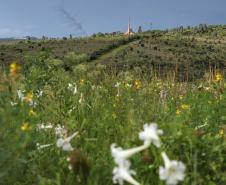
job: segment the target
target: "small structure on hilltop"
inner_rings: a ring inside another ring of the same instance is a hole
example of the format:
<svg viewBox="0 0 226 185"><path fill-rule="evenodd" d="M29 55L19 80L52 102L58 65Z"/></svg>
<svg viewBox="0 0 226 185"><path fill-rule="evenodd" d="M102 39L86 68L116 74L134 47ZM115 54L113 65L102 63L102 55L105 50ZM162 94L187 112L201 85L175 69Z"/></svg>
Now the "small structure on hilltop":
<svg viewBox="0 0 226 185"><path fill-rule="evenodd" d="M130 20L129 18L128 28L127 32L123 33L126 35L133 35L134 33L131 27Z"/></svg>
<svg viewBox="0 0 226 185"><path fill-rule="evenodd" d="M142 27L140 25L138 28L138 33L142 33Z"/></svg>

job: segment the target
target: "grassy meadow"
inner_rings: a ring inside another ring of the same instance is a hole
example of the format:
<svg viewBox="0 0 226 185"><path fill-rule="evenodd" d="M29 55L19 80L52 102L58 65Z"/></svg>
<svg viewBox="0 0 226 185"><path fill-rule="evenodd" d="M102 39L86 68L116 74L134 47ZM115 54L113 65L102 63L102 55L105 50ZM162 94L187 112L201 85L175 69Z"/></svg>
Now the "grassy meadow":
<svg viewBox="0 0 226 185"><path fill-rule="evenodd" d="M196 39L189 38L189 33L178 30L160 34L157 38L155 32L137 36L132 39L118 38L90 38L91 46L88 39L86 49L89 53L80 48L82 52L76 53L77 49L69 49L69 53L63 54L56 51L64 51L58 48L55 52L39 51L33 51L24 57L10 54L7 50L8 46L15 49L22 44L24 48L26 43L19 43L11 45L2 45L1 48L5 48L0 75L0 185L112 185L112 170L116 166L111 151L111 146L114 142L123 149L127 149L142 145L139 135L146 123L156 123L163 132L161 136L161 146L157 147L153 144L130 158L131 169L136 171L136 175L132 176L142 185L163 185L167 183L159 178L159 167L165 164L160 152L166 152L170 159L181 161L186 166L185 177L177 184L190 185L226 185L226 87L224 70L221 65L225 64L223 40L218 45L210 42L208 32L204 35L207 42L199 41L201 36L193 30L191 37ZM59 138L66 138L76 132L76 136L70 140L73 150L65 152L57 143ZM115 39L121 43L106 46L107 41L116 43ZM91 45L98 40L102 40L98 47ZM201 53L209 48L208 44L213 47L211 52ZM193 68L188 71L176 66L181 66ZM201 63L202 57L207 57L208 61ZM44 41L49 45L54 41ZM155 68L151 61L159 65ZM100 52L99 48L108 47ZM168 72L164 75L161 69ZM219 28L218 33L224 32ZM186 64L189 59L191 65ZM59 46L55 43L52 47ZM182 75L184 80L179 80ZM184 55L190 55L190 59ZM56 41L62 43L67 41ZM59 58L53 55L58 54ZM77 47L81 47L78 42ZM183 50L186 46L187 50Z"/></svg>

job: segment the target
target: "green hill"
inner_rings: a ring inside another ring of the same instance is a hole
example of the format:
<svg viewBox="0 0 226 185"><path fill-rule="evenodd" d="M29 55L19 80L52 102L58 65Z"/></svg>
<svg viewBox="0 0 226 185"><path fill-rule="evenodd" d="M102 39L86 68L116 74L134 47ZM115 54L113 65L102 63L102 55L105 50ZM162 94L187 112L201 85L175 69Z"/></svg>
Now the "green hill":
<svg viewBox="0 0 226 185"><path fill-rule="evenodd" d="M15 60L16 61L23 63L28 56L38 56L41 52L45 52L49 58L56 59L65 69L69 70L79 63L84 63L93 66L100 64L105 65L107 70L116 72L130 70L135 68L146 74L164 77L170 75L183 81L188 81L197 79L202 77L207 73L211 73L219 70L224 73L226 62L226 26L212 26L200 25L199 27L191 28L181 28L163 31L151 31L129 37L121 35L115 36L103 34L99 36L73 39L53 39L33 41L23 41L0 44L0 60L3 67ZM76 59L79 54L86 55L81 61Z"/></svg>

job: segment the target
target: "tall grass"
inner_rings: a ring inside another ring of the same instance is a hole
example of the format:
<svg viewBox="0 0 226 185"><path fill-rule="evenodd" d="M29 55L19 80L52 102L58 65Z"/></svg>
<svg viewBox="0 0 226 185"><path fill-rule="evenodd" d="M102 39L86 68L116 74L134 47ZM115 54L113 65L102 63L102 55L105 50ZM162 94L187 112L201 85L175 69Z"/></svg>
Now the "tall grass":
<svg viewBox="0 0 226 185"><path fill-rule="evenodd" d="M95 73L88 70L78 73L78 69L70 72L70 73L46 64L44 59L38 58L29 67L23 66L20 72L15 75L11 75L6 71L1 73L0 100L0 185L7 185L66 185L79 184L102 185L112 184L112 171L114 164L111 154L110 145L115 143L126 148L142 144L137 135L145 123L156 122L164 132L162 139L163 144L158 152L153 146L131 159L134 169L138 172L136 177L143 185L150 184L157 185L165 183L159 180L158 171L163 162L160 155L160 151L166 151L171 158L182 160L186 166L186 178L181 184L192 185L217 184L222 185L226 183L226 163L225 159L226 147L225 125L226 121L226 85L223 79L190 83L182 83L154 78L148 79L136 72L123 72L117 75L110 75L105 73L103 68L99 67ZM61 150L56 146L57 136L54 128L58 125L64 126L68 136L77 131L79 135L73 139L71 143L75 150L74 152L66 152ZM53 128L39 129L41 124L50 126L50 122ZM18 97L17 90L21 90L25 98L21 99ZM50 144L50 146L37 149L37 144L42 145ZM68 84L72 84L72 88L68 88ZM78 88L75 92L73 88Z"/></svg>

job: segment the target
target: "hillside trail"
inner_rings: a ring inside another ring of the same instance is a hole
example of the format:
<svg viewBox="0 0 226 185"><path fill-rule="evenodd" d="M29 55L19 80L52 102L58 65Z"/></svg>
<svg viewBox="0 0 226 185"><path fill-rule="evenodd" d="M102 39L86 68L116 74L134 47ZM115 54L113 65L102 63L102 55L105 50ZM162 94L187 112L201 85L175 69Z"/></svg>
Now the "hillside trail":
<svg viewBox="0 0 226 185"><path fill-rule="evenodd" d="M124 50L129 47L133 45L138 42L139 42L140 39L136 39L138 40L132 41L130 42L119 46L119 47L114 48L107 52L99 56L94 60L92 62L98 63L104 61L109 58L116 55L117 53L123 50Z"/></svg>

